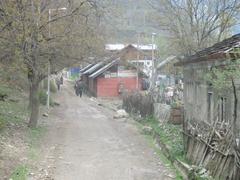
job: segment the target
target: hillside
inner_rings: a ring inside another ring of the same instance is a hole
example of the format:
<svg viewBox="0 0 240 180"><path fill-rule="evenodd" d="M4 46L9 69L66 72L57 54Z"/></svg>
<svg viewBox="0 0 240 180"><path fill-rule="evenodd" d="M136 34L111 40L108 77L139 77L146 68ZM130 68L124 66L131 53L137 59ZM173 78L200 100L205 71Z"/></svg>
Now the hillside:
<svg viewBox="0 0 240 180"><path fill-rule="evenodd" d="M108 31L107 33L111 35L106 41L110 43L114 42L125 43L136 43L137 39L138 33L141 33L141 41L144 42L149 43L152 32L158 33L162 32L158 27L156 19L154 19L154 11L151 7L146 0L115 0L108 3L108 9L110 9L106 14L107 29Z"/></svg>

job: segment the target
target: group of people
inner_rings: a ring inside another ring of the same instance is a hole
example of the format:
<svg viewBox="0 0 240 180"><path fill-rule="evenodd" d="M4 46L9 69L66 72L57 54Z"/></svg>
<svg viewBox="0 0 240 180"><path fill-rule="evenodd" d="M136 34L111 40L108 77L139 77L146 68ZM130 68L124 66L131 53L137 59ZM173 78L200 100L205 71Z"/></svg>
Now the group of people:
<svg viewBox="0 0 240 180"><path fill-rule="evenodd" d="M75 90L75 94L80 97L82 97L85 86L84 83L81 78L79 79L75 82L74 88ZM63 86L63 75L59 76L58 75L55 79L55 80L57 87L58 91L60 90L61 86L62 84Z"/></svg>

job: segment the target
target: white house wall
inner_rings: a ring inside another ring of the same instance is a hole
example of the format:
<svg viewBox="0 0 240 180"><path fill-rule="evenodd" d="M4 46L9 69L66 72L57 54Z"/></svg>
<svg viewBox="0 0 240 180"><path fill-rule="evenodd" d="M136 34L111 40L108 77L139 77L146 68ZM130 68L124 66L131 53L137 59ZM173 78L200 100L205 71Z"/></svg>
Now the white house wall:
<svg viewBox="0 0 240 180"><path fill-rule="evenodd" d="M151 77L152 71L152 67L153 65L152 60L129 60L129 62L134 64L139 67L142 68L143 72L149 76L150 77Z"/></svg>

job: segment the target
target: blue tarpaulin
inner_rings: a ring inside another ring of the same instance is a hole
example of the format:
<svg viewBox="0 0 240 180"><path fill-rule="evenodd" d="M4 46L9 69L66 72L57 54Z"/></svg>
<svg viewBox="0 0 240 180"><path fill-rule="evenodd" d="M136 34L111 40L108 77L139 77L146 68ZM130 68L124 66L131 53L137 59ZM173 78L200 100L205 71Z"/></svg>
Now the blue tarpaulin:
<svg viewBox="0 0 240 180"><path fill-rule="evenodd" d="M80 73L80 68L78 67L72 67L71 69L70 67L70 72L72 76L77 75Z"/></svg>

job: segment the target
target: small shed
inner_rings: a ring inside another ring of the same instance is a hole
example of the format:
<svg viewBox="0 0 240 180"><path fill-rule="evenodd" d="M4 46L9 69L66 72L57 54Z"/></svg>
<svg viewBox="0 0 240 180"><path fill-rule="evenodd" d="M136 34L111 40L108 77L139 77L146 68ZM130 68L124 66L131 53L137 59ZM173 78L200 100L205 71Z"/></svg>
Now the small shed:
<svg viewBox="0 0 240 180"><path fill-rule="evenodd" d="M128 63L121 61L119 60L121 59L117 59L107 64L106 65L94 72L89 76L89 89L94 96L99 97L118 97L124 91L132 91L141 89L141 78L138 78L137 69L132 65Z"/></svg>

